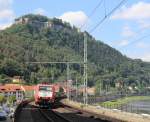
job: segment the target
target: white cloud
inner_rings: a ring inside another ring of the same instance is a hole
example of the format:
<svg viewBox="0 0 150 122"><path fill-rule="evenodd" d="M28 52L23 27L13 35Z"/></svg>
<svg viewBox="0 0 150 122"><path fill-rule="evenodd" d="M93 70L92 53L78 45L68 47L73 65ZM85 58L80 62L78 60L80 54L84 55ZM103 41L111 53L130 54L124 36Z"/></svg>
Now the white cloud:
<svg viewBox="0 0 150 122"><path fill-rule="evenodd" d="M147 62L150 62L150 54L146 53L143 53L137 54L137 52L134 52L134 55L132 52L130 56L130 53L128 56L133 59L140 59Z"/></svg>
<svg viewBox="0 0 150 122"><path fill-rule="evenodd" d="M150 62L150 54L148 53L142 53L140 54L135 56L134 54L134 56L130 56L131 58L136 59L142 59L143 61Z"/></svg>
<svg viewBox="0 0 150 122"><path fill-rule="evenodd" d="M12 20L13 21L15 17L15 13L14 12L11 8L12 4L13 4L13 0L0 0L0 28L1 30L6 28L7 27L12 24Z"/></svg>
<svg viewBox="0 0 150 122"><path fill-rule="evenodd" d="M42 15L46 14L46 12L43 8L37 8L37 9L33 11L35 12L33 13Z"/></svg>
<svg viewBox="0 0 150 122"><path fill-rule="evenodd" d="M13 0L0 0L0 10L3 10L7 8L7 9L10 8L13 2Z"/></svg>
<svg viewBox="0 0 150 122"><path fill-rule="evenodd" d="M6 20L12 20L15 16L13 11L9 9L3 9L5 10L1 10L0 15L0 19L1 21Z"/></svg>
<svg viewBox="0 0 150 122"><path fill-rule="evenodd" d="M121 46L125 46L129 44L129 41L127 40L123 40L117 43L119 44L117 45Z"/></svg>
<svg viewBox="0 0 150 122"><path fill-rule="evenodd" d="M3 24L0 24L0 30L6 29L6 28L11 26L13 24L11 23L7 23Z"/></svg>
<svg viewBox="0 0 150 122"><path fill-rule="evenodd" d="M74 25L78 27L81 27L88 19L87 15L82 11L78 11L74 12L70 11L71 12L67 12L60 16L61 17L58 17L64 21L68 22L72 25Z"/></svg>
<svg viewBox="0 0 150 122"><path fill-rule="evenodd" d="M129 43L129 41L127 40L122 40L120 41L115 41L112 45L114 46L123 47L128 45Z"/></svg>
<svg viewBox="0 0 150 122"><path fill-rule="evenodd" d="M150 21L146 20L139 20L138 22L140 26L141 29L149 29L150 27Z"/></svg>
<svg viewBox="0 0 150 122"><path fill-rule="evenodd" d="M129 26L125 26L124 25L123 30L121 35L125 37L130 37L135 35L135 34L131 29Z"/></svg>
<svg viewBox="0 0 150 122"><path fill-rule="evenodd" d="M150 46L149 44L142 42L138 42L136 45L136 47L141 48L149 48Z"/></svg>
<svg viewBox="0 0 150 122"><path fill-rule="evenodd" d="M150 19L150 3L143 2L139 2L135 4L130 7L125 7L121 9L122 10L116 12L111 18L114 19L125 19L132 20L136 20L140 19L138 20L145 19Z"/></svg>
<svg viewBox="0 0 150 122"><path fill-rule="evenodd" d="M141 58L143 61L150 62L150 54L144 54Z"/></svg>

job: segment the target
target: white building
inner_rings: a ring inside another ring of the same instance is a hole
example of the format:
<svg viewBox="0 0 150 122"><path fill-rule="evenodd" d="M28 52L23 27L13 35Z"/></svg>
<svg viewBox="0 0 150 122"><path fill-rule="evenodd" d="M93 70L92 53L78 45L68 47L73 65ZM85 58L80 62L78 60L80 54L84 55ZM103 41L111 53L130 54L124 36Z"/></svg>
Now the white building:
<svg viewBox="0 0 150 122"><path fill-rule="evenodd" d="M21 86L13 84L8 84L0 86L0 93L5 94L3 95L7 98L11 96L15 96L17 101L20 101L24 99L24 92L21 88Z"/></svg>

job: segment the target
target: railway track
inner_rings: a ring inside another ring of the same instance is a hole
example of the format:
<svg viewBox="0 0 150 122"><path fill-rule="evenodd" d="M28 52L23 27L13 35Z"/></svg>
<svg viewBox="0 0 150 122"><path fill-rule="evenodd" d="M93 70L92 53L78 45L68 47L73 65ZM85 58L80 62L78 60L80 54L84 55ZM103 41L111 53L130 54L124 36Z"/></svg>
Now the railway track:
<svg viewBox="0 0 150 122"><path fill-rule="evenodd" d="M83 112L80 111L66 106L61 105L56 107L57 108L51 109L46 109L40 108L36 106L30 104L26 104L28 105L22 107L19 113L17 113L17 118L15 122L107 122L109 121L105 121L94 117L87 113Z"/></svg>
<svg viewBox="0 0 150 122"><path fill-rule="evenodd" d="M47 109L49 110L45 109L39 109L40 113L49 121L47 122L72 122L72 121L66 118L58 113L53 111L54 110Z"/></svg>
<svg viewBox="0 0 150 122"><path fill-rule="evenodd" d="M54 110L62 113L63 111L63 115L67 118L71 120L71 122L111 122L103 119L101 119L97 116L93 114L80 110L70 107L70 106L63 105L59 107L59 110L55 109L57 110Z"/></svg>

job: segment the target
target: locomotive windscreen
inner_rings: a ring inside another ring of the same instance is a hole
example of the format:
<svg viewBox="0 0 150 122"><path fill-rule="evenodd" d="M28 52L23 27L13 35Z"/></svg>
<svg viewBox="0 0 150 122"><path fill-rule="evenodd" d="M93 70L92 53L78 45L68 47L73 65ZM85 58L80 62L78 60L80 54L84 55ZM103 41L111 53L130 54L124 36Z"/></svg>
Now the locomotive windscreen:
<svg viewBox="0 0 150 122"><path fill-rule="evenodd" d="M39 91L52 91L52 88L49 86L40 86L39 89Z"/></svg>
<svg viewBox="0 0 150 122"><path fill-rule="evenodd" d="M39 95L38 93L39 97L52 97L53 93L53 91L52 86L46 86L42 85L44 86L39 86Z"/></svg>

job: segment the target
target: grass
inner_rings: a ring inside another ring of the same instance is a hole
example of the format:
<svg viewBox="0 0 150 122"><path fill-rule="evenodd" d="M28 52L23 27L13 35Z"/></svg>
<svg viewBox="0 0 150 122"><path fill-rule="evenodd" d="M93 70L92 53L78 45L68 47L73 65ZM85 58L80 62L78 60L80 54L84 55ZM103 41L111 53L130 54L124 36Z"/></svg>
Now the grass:
<svg viewBox="0 0 150 122"><path fill-rule="evenodd" d="M130 102L139 101L146 100L150 100L150 96L129 96L131 97L126 97L114 100L110 101L102 102L104 103L100 103L98 104L104 107L118 108L119 107Z"/></svg>

